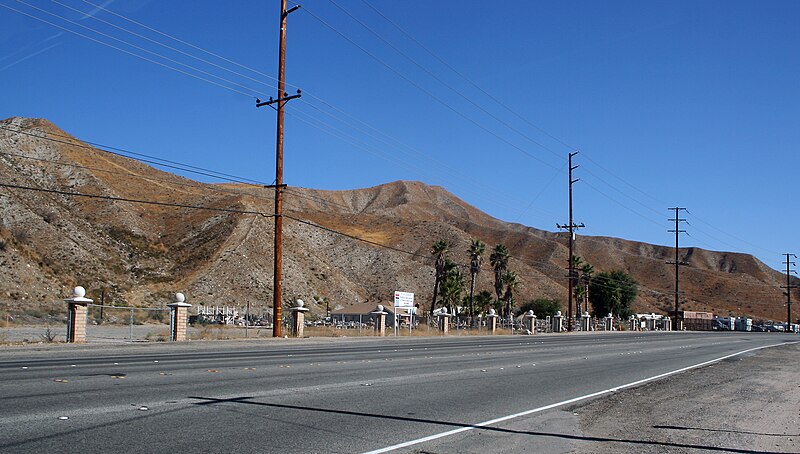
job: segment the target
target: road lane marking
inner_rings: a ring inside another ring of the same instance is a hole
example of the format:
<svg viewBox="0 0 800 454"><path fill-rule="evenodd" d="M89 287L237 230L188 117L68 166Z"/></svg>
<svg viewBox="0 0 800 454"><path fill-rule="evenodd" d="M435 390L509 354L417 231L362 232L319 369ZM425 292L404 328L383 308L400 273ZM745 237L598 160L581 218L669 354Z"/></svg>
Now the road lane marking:
<svg viewBox="0 0 800 454"><path fill-rule="evenodd" d="M684 372L719 362L732 357L763 349L800 343L799 341L768 345L752 348L686 367L604 390L588 394L563 401L486 421L424 437L375 450L366 452L363 454L380 454L435 440L468 431L478 429L514 419L593 398L612 393Z"/></svg>

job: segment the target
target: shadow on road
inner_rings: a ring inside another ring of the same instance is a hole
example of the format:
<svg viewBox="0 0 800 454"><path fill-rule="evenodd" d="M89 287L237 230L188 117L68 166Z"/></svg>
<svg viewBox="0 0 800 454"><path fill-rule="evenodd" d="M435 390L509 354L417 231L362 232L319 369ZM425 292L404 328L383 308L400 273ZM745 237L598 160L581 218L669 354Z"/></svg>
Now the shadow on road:
<svg viewBox="0 0 800 454"><path fill-rule="evenodd" d="M670 425L653 425L652 427L656 429L688 430L704 431L713 432L732 433L762 436L783 437L800 437L800 434L790 434L768 433L764 433L744 431L734 430L717 429L694 427L686 427Z"/></svg>
<svg viewBox="0 0 800 454"><path fill-rule="evenodd" d="M401 416L388 415L344 410L308 407L293 405L251 401L252 397L247 396L224 399L208 397L191 396L187 398L199 400L195 405L204 406L219 404L239 404L278 408L310 412L327 413L361 417L375 418L462 428L469 428L477 430L521 435L551 437L572 440L594 442L620 443L677 448L700 449L709 451L750 454L778 454L778 452L770 451L756 451L745 449L656 441L628 439L619 439L554 433L517 430L463 423ZM656 428L677 428L670 426L664 426Z"/></svg>

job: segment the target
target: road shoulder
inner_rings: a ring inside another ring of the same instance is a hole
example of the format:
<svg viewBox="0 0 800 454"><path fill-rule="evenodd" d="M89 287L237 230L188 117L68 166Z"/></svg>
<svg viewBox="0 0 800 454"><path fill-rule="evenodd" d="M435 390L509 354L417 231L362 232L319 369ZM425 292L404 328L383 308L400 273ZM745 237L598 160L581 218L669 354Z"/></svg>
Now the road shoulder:
<svg viewBox="0 0 800 454"><path fill-rule="evenodd" d="M797 379L797 373L800 344L792 344L734 357L706 367L612 394L569 409L578 416L583 439L575 444L577 453L627 453L766 452L800 452L800 384Z"/></svg>

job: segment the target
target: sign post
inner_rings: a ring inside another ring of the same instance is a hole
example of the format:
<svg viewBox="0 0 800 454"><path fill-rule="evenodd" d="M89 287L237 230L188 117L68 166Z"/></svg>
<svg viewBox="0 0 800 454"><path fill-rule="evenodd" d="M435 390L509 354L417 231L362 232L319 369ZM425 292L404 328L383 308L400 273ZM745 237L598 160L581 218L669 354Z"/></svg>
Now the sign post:
<svg viewBox="0 0 800 454"><path fill-rule="evenodd" d="M412 313L414 306L414 293L395 291L394 294L394 302L395 324L395 335L398 336L398 308L408 309L409 314L413 314ZM409 331L411 331L412 319L410 317L409 324Z"/></svg>

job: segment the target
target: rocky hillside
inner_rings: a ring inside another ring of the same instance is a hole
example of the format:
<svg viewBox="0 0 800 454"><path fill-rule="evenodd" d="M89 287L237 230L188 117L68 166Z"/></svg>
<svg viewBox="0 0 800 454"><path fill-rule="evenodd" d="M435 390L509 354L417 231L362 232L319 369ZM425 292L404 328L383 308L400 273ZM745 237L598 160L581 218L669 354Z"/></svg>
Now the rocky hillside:
<svg viewBox="0 0 800 454"><path fill-rule="evenodd" d="M183 291L191 303L268 306L272 299L272 190L256 186L199 183L90 146L73 138L44 119L11 118L0 122L0 309L11 314L60 312L71 287L82 284L95 299L105 290L106 301L119 305L160 306L176 291ZM469 240L478 237L491 246L503 242L513 255L509 268L521 276L518 300L540 297L566 299L567 236L504 222L488 216L441 188L402 180L372 188L344 191L327 191L287 187L284 253L284 297L305 299L316 312L325 309L313 303L315 297L329 299L332 308L365 302L387 303L395 290L414 291L419 302L430 302L433 278L429 247L438 238L452 242L451 259L467 264ZM688 265L680 270L686 308L780 320L786 317L781 286L785 278L750 255L689 248L679 252ZM674 249L612 238L580 236L575 251L599 271L624 269L642 284L637 310L662 312L672 307L673 268L665 263L674 257ZM486 263L476 288L492 290L491 271Z"/></svg>

